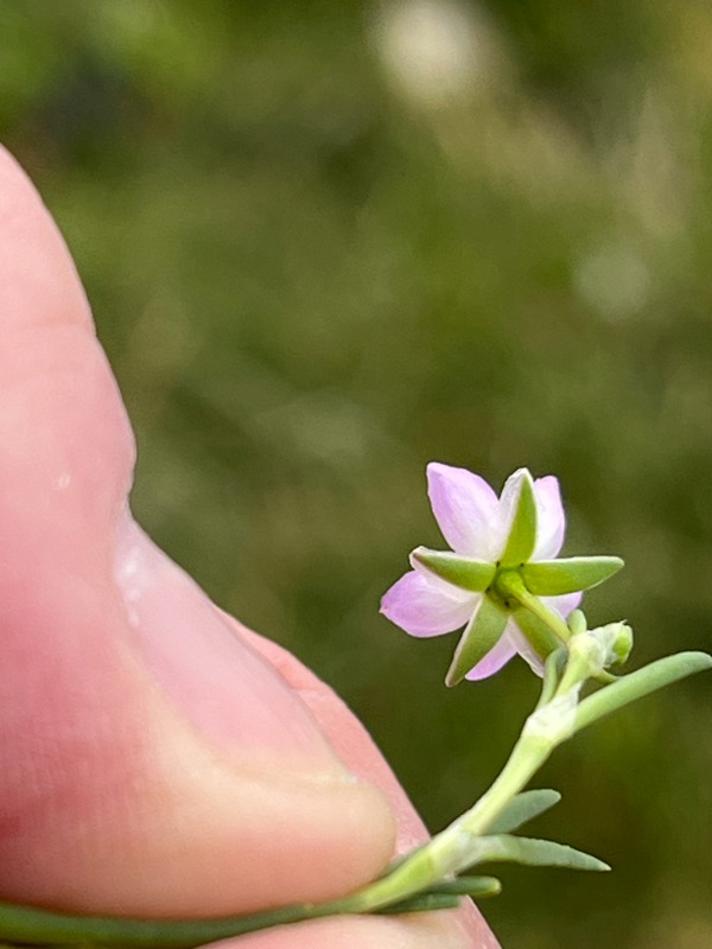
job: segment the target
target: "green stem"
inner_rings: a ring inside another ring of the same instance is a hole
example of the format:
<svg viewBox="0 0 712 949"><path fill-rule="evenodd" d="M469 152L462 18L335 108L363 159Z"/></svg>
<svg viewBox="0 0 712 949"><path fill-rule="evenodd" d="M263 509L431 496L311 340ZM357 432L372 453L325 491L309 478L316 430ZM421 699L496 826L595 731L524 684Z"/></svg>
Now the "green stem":
<svg viewBox="0 0 712 949"><path fill-rule="evenodd" d="M457 873L471 864L468 856L472 842L491 825L514 795L519 792L549 756L556 745L536 736L523 735L517 743L509 760L493 785L473 807L432 839L430 843L407 859L388 876L366 888L358 894L361 911L369 911L397 900L405 899L410 895L430 886L450 874Z"/></svg>
<svg viewBox="0 0 712 949"><path fill-rule="evenodd" d="M503 592L517 600L520 604L536 616L565 644L572 634L568 626L558 613L548 608L539 598L528 591L520 575L515 572L507 572L502 574L499 583Z"/></svg>
<svg viewBox="0 0 712 949"><path fill-rule="evenodd" d="M347 900L314 905L304 904L287 906L247 916L213 919L172 921L90 916L73 916L53 913L31 907L0 904L0 939L13 943L40 944L93 944L103 946L158 947L162 949L184 949L274 926L348 911Z"/></svg>
<svg viewBox="0 0 712 949"><path fill-rule="evenodd" d="M211 919L181 920L135 919L118 917L76 916L54 913L37 908L0 903L0 945L29 945L127 947L134 949L186 949L272 927L330 916L359 912L352 897L318 904L294 904L254 914ZM456 907L460 893L470 891L444 887L431 892L418 894L395 905L384 906L379 911L385 913L422 912ZM492 895L493 887L482 882L477 884L485 895Z"/></svg>
<svg viewBox="0 0 712 949"><path fill-rule="evenodd" d="M407 898L413 894L431 887L447 876L465 870L472 862L468 858L473 841L488 829L515 795L519 793L554 750L569 735L562 733L547 734L539 728L536 710L529 718L506 764L493 784L474 806L401 863L389 874L362 890L353 897L362 912L371 912L384 905ZM544 690L550 690L556 681L555 667L552 661L550 674L544 685Z"/></svg>
<svg viewBox="0 0 712 949"><path fill-rule="evenodd" d="M561 651L547 659L541 700L527 720L520 737L498 778L478 802L428 843L408 855L385 876L346 898L319 904L295 904L245 916L195 920L153 920L59 914L0 902L0 944L27 945L126 947L133 949L186 949L275 926L340 914L423 911L455 906L459 892L489 895L498 889L484 879L454 881L451 877L476 862L476 843L559 744L600 717L678 679L712 667L712 659L704 653L688 652L665 658L622 678L576 705L577 690L564 694L561 672Z"/></svg>
<svg viewBox="0 0 712 949"><path fill-rule="evenodd" d="M528 610L546 625L555 635L563 645L568 642L572 634L568 625L556 611L550 609L535 595L528 591L520 575L515 572L504 572L499 579L499 586L500 590L516 600L523 607ZM602 684L608 684L616 681L617 677L604 670L602 670L592 678Z"/></svg>

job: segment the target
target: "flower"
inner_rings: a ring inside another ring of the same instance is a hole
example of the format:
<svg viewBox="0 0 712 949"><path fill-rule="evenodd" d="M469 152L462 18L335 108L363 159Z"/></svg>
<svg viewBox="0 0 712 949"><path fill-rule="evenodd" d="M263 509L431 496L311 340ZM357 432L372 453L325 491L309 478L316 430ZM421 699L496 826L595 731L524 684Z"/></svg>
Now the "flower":
<svg viewBox="0 0 712 949"><path fill-rule="evenodd" d="M465 677L474 681L496 674L517 652L540 675L545 656L570 636L564 620L579 605L582 590L601 582L623 565L619 558L603 557L556 559L564 541L565 519L558 479L551 475L533 480L527 469L519 469L508 478L499 497L484 479L465 469L434 462L427 466L428 492L433 513L452 551L433 551L419 546L409 555L412 568L383 595L381 613L412 636L423 638L445 634L466 626L446 680L452 686Z"/></svg>

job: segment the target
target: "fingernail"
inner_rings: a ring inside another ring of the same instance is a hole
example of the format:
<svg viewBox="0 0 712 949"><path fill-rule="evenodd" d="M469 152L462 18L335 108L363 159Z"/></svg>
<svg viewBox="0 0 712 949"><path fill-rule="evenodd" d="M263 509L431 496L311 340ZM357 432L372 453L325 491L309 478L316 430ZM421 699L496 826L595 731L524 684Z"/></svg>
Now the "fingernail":
<svg viewBox="0 0 712 949"><path fill-rule="evenodd" d="M330 777L345 771L299 698L264 660L243 643L194 581L151 541L128 513L121 520L116 550L115 580L124 604L129 638L135 643L147 667L173 705L210 741L229 747L233 753L245 753L252 760L263 758L299 767L320 768Z"/></svg>

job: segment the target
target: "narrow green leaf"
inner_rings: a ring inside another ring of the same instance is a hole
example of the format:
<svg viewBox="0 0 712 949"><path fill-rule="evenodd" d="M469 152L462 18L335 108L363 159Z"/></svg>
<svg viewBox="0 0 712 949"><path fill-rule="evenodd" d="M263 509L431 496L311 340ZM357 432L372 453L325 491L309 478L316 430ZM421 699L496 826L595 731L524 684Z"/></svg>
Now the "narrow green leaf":
<svg viewBox="0 0 712 949"><path fill-rule="evenodd" d="M578 731L602 717L638 699L680 679L701 671L712 669L712 657L703 652L683 652L656 661L632 673L620 677L613 682L581 701L576 712L575 731Z"/></svg>
<svg viewBox="0 0 712 949"><path fill-rule="evenodd" d="M418 547L411 553L411 558L437 576L463 589L473 592L482 592L488 588L495 576L496 568L494 564L470 558L462 557L449 551L441 551L433 550L423 547Z"/></svg>
<svg viewBox="0 0 712 949"><path fill-rule="evenodd" d="M490 650L497 642L503 633L508 620L508 613L489 596L484 595L478 608L461 636L445 680L447 687L456 686L465 676Z"/></svg>
<svg viewBox="0 0 712 949"><path fill-rule="evenodd" d="M429 888L428 893L442 893L466 895L476 899L500 895L502 888L501 882L497 878L489 876L461 876L451 880L446 880Z"/></svg>
<svg viewBox="0 0 712 949"><path fill-rule="evenodd" d="M474 848L479 852L475 862L514 862L526 865L564 867L574 869L592 871L607 871L611 868L599 859L568 846L545 840L506 835L480 837Z"/></svg>
<svg viewBox="0 0 712 949"><path fill-rule="evenodd" d="M504 552L500 558L501 565L505 567L518 566L526 562L532 554L536 545L537 525L537 511L533 480L530 474L525 468L513 476L519 478L519 491L509 535Z"/></svg>
<svg viewBox="0 0 712 949"><path fill-rule="evenodd" d="M595 556L591 557L578 557L525 563L521 570L523 580L531 593L543 596L555 596L589 589L607 580L624 566L624 562L618 557L606 556Z"/></svg>
<svg viewBox="0 0 712 949"><path fill-rule="evenodd" d="M534 789L517 794L510 802L500 815L487 829L487 834L507 834L553 807L562 799L560 793L552 789Z"/></svg>

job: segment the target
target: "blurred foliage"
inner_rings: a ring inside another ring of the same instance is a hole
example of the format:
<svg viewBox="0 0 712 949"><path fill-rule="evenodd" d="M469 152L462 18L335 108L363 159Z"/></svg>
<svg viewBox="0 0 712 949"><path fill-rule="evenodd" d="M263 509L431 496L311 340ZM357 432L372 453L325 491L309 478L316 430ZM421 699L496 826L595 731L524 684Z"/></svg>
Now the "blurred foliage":
<svg viewBox="0 0 712 949"><path fill-rule="evenodd" d="M592 619L626 616L638 632L638 663L682 647L712 648L712 185L712 7L703 0L601 0L569 5L551 0L491 0L486 5L424 0L385 4L195 0L26 0L0 6L0 129L43 193L73 251L136 426L140 452L134 507L141 520L222 605L293 650L339 690L368 725L432 828L439 828L489 783L532 700L536 687L521 664L478 686L440 687L453 641L412 642L376 614L379 595L405 566L408 548L440 542L424 496L423 465L431 458L469 466L497 484L519 464L561 476L570 512L569 550L620 553L628 570L588 600ZM712 716L708 681L693 680L585 734L550 763L540 781L563 790L564 802L540 829L597 853L616 867L604 880L549 871L509 871L504 895L485 909L505 946L534 949L556 946L698 949L712 944L709 880L712 876Z"/></svg>

